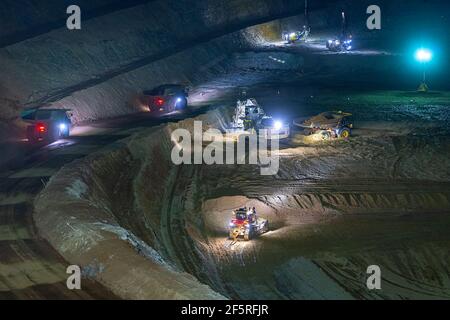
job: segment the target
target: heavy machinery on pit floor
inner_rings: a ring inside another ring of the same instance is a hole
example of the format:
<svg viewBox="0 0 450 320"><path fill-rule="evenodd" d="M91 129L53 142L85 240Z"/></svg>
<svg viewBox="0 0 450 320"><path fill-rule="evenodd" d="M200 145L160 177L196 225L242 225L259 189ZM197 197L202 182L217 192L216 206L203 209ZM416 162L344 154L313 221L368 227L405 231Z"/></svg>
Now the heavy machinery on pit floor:
<svg viewBox="0 0 450 320"><path fill-rule="evenodd" d="M233 217L229 224L229 239L233 240L233 242L237 241L241 239L248 241L260 235L269 231L269 224L268 220L257 216L256 209L252 208L243 207L233 211Z"/></svg>
<svg viewBox="0 0 450 320"><path fill-rule="evenodd" d="M348 26L346 16L344 11L343 10L341 14L342 16L342 25L341 34L338 36L332 39L327 40L326 45L327 49L331 51L338 52L344 52L352 50L353 46L353 38L352 34L348 31Z"/></svg>
<svg viewBox="0 0 450 320"><path fill-rule="evenodd" d="M327 112L324 112L320 114L303 121L302 119L298 119L294 120L294 125L303 129L306 135L316 134L320 134L323 140L328 140L336 138L341 138L346 139L350 137L353 127L353 123L352 114L340 111L331 111Z"/></svg>

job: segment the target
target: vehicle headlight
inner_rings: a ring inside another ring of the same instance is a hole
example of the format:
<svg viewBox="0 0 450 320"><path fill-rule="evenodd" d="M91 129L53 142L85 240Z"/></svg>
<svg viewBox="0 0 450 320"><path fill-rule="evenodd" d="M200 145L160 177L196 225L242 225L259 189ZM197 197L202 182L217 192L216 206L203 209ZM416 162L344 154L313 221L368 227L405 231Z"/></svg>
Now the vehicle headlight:
<svg viewBox="0 0 450 320"><path fill-rule="evenodd" d="M340 43L340 41L339 40L335 40L335 44L339 45Z"/></svg>
<svg viewBox="0 0 450 320"><path fill-rule="evenodd" d="M290 36L291 37L295 37L296 35L296 33L290 33L289 37Z"/></svg>
<svg viewBox="0 0 450 320"><path fill-rule="evenodd" d="M67 130L67 125L65 123L61 123L60 125L59 123L59 128L62 132L63 131Z"/></svg>
<svg viewBox="0 0 450 320"><path fill-rule="evenodd" d="M275 121L274 124L274 129L279 130L283 127L283 123L280 121Z"/></svg>
<svg viewBox="0 0 450 320"><path fill-rule="evenodd" d="M180 98L177 98L176 102L179 103L183 100L179 97Z"/></svg>

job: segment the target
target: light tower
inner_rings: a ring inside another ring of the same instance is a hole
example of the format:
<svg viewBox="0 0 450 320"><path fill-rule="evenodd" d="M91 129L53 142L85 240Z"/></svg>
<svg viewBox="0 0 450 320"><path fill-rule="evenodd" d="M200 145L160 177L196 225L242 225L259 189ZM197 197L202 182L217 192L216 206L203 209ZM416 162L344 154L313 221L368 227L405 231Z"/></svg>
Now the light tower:
<svg viewBox="0 0 450 320"><path fill-rule="evenodd" d="M428 91L428 87L426 83L426 69L427 63L431 61L432 57L432 53L429 49L423 48L421 48L416 51L415 56L416 60L422 64L423 70L423 76L422 81L418 89L419 92L426 92Z"/></svg>

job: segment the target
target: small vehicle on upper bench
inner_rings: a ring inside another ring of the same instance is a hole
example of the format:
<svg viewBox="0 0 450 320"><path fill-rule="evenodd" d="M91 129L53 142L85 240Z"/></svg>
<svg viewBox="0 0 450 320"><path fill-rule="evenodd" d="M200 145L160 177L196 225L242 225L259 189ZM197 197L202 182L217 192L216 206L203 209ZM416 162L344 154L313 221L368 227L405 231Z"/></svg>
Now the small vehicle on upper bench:
<svg viewBox="0 0 450 320"><path fill-rule="evenodd" d="M185 112L188 106L188 90L185 86L181 85L173 84L165 84L157 87L151 90L144 91L142 99L143 104L147 106L149 111L154 114L166 114L176 111Z"/></svg>
<svg viewBox="0 0 450 320"><path fill-rule="evenodd" d="M25 111L22 115L22 119L28 124L26 131L28 141L32 143L36 143L41 141L50 143L62 138L70 137L70 131L72 127L72 123L70 119L71 115L69 109L33 109Z"/></svg>

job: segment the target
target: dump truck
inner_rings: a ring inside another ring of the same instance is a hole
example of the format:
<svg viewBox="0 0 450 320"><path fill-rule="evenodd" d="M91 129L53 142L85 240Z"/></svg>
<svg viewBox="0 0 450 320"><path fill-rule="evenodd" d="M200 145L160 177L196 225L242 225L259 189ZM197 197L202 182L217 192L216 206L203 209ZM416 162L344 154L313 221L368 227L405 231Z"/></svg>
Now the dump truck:
<svg viewBox="0 0 450 320"><path fill-rule="evenodd" d="M298 127L303 128L306 135L316 134L320 134L323 140L328 140L334 138L341 138L346 139L350 137L353 127L353 123L352 114L340 111L328 111L315 116L310 118L303 121L301 118L294 120L294 125Z"/></svg>

